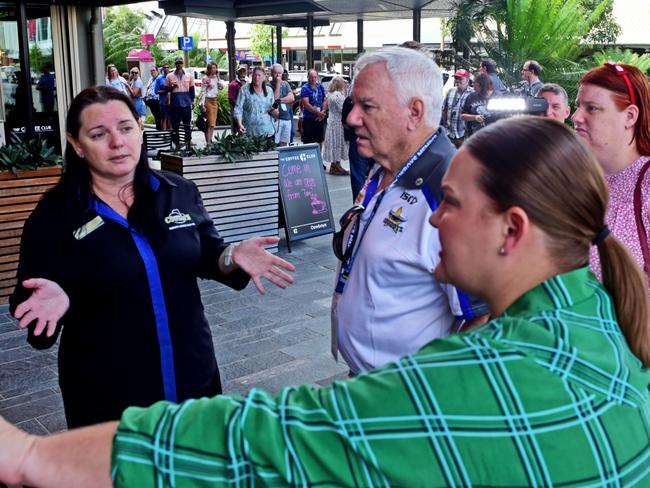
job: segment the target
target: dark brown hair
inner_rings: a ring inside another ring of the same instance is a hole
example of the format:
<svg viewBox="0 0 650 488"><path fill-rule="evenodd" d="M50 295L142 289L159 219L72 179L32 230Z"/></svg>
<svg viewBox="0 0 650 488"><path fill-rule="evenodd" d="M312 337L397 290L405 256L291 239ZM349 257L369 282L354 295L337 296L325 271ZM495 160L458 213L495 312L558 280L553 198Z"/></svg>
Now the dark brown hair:
<svg viewBox="0 0 650 488"><path fill-rule="evenodd" d="M480 90L475 90L479 93L486 98L488 95L488 93L494 89L494 85L492 80L490 76L486 73L481 73L476 75L474 79L474 84L478 83L480 86Z"/></svg>
<svg viewBox="0 0 650 488"><path fill-rule="evenodd" d="M72 145L67 143L64 155L64 172L60 183L66 194L73 227L84 223L92 193L91 182L91 175L86 160L78 156ZM134 200L129 210L128 217L129 222L136 227L154 229L156 224L162 221L157 214L156 207L153 203L154 193L150 186L150 171L146 152L142 150L136 167L133 184ZM111 101L119 101L126 105L137 123L139 119L139 115L130 97L111 87L99 85L81 91L73 100L69 108L66 121L66 130L74 139L78 139L81 126L81 114L88 107L95 104L106 104Z"/></svg>
<svg viewBox="0 0 650 488"><path fill-rule="evenodd" d="M479 187L493 202L498 211L502 212L515 206L523 209L533 223L543 231L548 238L548 249L561 274L588 264L591 243L604 227L608 198L607 186L600 165L584 143L566 126L550 118L534 117L519 117L500 121L487 126L467 140L464 146L479 162L482 168L478 183ZM634 354L639 357L646 367L650 366L650 348L649 307L645 277L629 252L616 238L610 235L597 245L603 272L603 284L613 299L619 323Z"/></svg>

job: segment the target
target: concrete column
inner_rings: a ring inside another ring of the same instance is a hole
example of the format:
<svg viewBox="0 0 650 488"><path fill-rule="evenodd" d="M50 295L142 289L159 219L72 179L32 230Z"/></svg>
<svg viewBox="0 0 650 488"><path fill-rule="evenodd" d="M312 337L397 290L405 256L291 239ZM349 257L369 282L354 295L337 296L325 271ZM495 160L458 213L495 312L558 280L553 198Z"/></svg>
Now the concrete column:
<svg viewBox="0 0 650 488"><path fill-rule="evenodd" d="M357 20L357 53L359 54L363 53L364 49L364 22L362 18L358 19Z"/></svg>
<svg viewBox="0 0 650 488"><path fill-rule="evenodd" d="M421 38L421 9L416 7L413 11L413 40L419 42L420 42Z"/></svg>
<svg viewBox="0 0 650 488"><path fill-rule="evenodd" d="M277 24L276 29L276 42L277 62L280 64L284 67L285 65L283 58L282 43L283 39L282 34L282 26Z"/></svg>
<svg viewBox="0 0 650 488"><path fill-rule="evenodd" d="M188 36L188 32L187 17L183 15L182 20L183 32L183 36ZM188 51L183 51L184 68L189 66L189 60Z"/></svg>
<svg viewBox="0 0 650 488"><path fill-rule="evenodd" d="M308 13L307 22L307 41L306 64L306 70L314 68L314 21L312 13Z"/></svg>
<svg viewBox="0 0 650 488"><path fill-rule="evenodd" d="M229 79L234 80L236 76L235 41L235 34L234 21L226 21L226 39L227 45L228 61Z"/></svg>

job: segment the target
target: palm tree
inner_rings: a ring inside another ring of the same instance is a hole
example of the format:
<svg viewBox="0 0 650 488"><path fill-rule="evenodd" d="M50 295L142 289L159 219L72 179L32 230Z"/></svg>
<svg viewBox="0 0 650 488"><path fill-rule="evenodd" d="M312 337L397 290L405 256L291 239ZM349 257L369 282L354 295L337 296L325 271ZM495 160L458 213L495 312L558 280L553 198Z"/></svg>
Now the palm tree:
<svg viewBox="0 0 650 488"><path fill-rule="evenodd" d="M584 42L592 29L598 22L613 0L589 0L589 10L585 5L585 0L455 0L458 15L450 22L451 32L456 34L455 41L462 50L486 53L496 61L502 76L508 84L520 80L520 68L527 59L536 59L549 72L565 71L572 68L581 52L589 46ZM472 37L476 38L476 49L472 49Z"/></svg>

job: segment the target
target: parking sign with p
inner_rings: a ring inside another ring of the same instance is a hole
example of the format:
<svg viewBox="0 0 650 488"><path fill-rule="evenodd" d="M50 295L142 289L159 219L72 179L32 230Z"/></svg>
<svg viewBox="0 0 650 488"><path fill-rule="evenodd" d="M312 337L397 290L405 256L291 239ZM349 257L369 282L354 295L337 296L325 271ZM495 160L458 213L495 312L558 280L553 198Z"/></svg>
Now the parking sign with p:
<svg viewBox="0 0 650 488"><path fill-rule="evenodd" d="M185 51L189 51L193 50L193 38L190 36L179 36L178 39L178 45L179 49Z"/></svg>

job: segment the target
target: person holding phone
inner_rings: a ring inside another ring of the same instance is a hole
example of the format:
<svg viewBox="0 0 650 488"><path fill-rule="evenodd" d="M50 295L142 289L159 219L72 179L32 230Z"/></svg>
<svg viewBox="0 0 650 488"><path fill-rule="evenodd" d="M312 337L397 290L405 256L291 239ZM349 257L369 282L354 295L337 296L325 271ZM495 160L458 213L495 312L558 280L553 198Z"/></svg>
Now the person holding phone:
<svg viewBox="0 0 650 488"><path fill-rule="evenodd" d="M274 100L273 108L278 110L278 115L274 118L275 130L275 143L279 146L286 146L290 143L292 126L293 112L293 105L295 98L291 87L288 82L283 80L284 69L282 65L276 63L271 68L271 78L270 86L273 91Z"/></svg>

